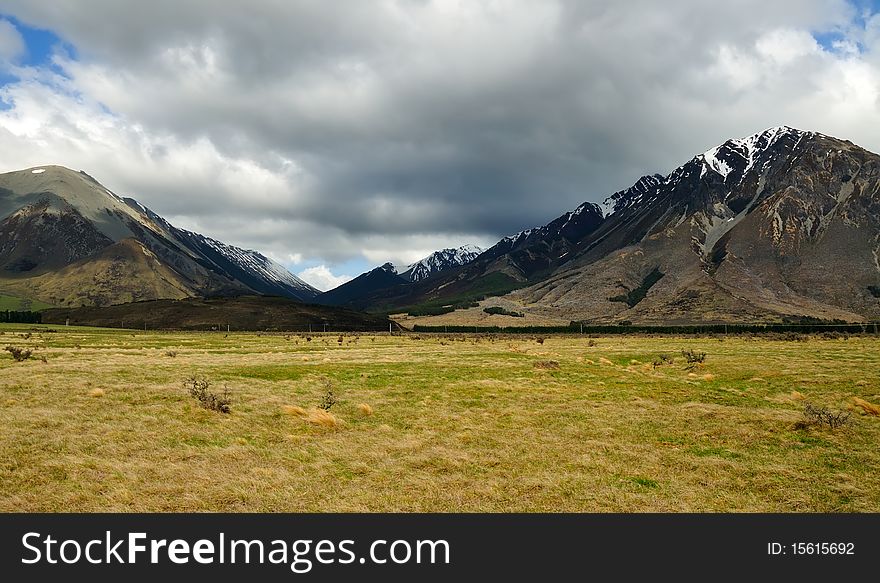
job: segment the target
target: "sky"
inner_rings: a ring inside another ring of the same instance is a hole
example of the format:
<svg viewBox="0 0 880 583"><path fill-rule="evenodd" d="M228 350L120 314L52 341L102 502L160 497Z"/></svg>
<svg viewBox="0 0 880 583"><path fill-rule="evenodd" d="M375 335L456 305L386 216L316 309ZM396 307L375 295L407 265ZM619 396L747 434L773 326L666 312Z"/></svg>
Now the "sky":
<svg viewBox="0 0 880 583"><path fill-rule="evenodd" d="M289 0L211 0L123 2L116 0L0 0L0 172L54 163L86 171L115 192L135 198L176 225L267 254L316 287L325 290L384 262L406 265L438 249L470 243L487 247L503 236L545 223L586 201L598 202L655 171L663 174L725 140L780 125L827 133L880 153L880 2L874 0L727 1L583 0Z"/></svg>

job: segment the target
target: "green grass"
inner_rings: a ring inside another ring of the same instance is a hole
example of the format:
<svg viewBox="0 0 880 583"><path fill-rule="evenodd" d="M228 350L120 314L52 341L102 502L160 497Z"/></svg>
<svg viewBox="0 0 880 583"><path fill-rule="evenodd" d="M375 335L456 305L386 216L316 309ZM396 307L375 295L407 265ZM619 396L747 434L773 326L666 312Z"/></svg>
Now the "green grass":
<svg viewBox="0 0 880 583"><path fill-rule="evenodd" d="M0 293L0 310L7 311L40 311L52 307L51 305L37 300L33 300L11 295Z"/></svg>
<svg viewBox="0 0 880 583"><path fill-rule="evenodd" d="M500 272L493 272L483 277L472 285L467 291L460 294L427 301L411 306L388 310L389 313L398 312L407 312L410 316L431 315L438 315L465 308L477 306L479 301L483 301L486 297L504 295L527 284L517 281Z"/></svg>
<svg viewBox="0 0 880 583"><path fill-rule="evenodd" d="M171 333L47 326L1 325L0 343L32 348L35 358L19 364L0 352L0 511L821 511L879 512L880 418L856 414L845 428L798 427L805 402L837 409L851 408L853 396L880 403L880 340L874 337L789 342L746 337L600 337L548 336L542 345L525 336L363 335L314 334L310 343L302 335L226 333ZM230 415L204 410L184 390L183 379L195 374L207 377L215 391L229 390L233 399ZM339 425L320 427L289 411L316 409L329 385L340 400L331 411ZM679 353L686 348L708 353L704 365L688 371ZM659 353L675 356L673 364L651 365ZM559 369L536 368L535 362L558 361ZM359 405L368 404L374 413L365 416Z"/></svg>

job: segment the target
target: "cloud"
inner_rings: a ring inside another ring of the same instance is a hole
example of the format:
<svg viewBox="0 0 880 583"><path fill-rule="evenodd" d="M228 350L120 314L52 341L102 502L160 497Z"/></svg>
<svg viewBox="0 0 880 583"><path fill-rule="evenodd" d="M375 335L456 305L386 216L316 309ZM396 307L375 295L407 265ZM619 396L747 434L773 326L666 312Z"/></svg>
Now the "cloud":
<svg viewBox="0 0 880 583"><path fill-rule="evenodd" d="M324 264L317 266L308 268L299 272L297 276L307 283L322 291L326 291L335 288L352 279L352 276L346 275L334 275L328 267Z"/></svg>
<svg viewBox="0 0 880 583"><path fill-rule="evenodd" d="M59 52L48 65L15 68L19 80L0 89L0 98L11 108L0 112L0 146L5 170L53 162L87 170L112 189L132 196L183 226L280 257L298 254L305 261L335 267L355 258L404 264L439 248L467 243L489 245L501 236L543 223L586 200L599 201L646 173L667 171L722 140L782 124L826 132L880 151L880 20L841 0L805 0L797 6L753 0L726 3L502 0L495 2L385 0L375 3L254 0L243 19L239 2L156 0L142 7L105 0L5 0L4 10L26 25L50 29L75 49L75 57ZM819 33L836 35L837 45L816 42Z"/></svg>
<svg viewBox="0 0 880 583"><path fill-rule="evenodd" d="M25 48L24 40L21 35L13 24L7 20L0 19L0 66L4 62L12 61L19 57L24 52Z"/></svg>

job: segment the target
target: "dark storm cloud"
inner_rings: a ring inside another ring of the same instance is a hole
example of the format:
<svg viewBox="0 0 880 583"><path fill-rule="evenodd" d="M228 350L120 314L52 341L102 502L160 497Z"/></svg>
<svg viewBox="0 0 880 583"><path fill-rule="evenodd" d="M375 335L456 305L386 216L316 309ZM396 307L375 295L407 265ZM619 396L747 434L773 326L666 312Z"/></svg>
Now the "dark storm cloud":
<svg viewBox="0 0 880 583"><path fill-rule="evenodd" d="M385 248L405 253L416 236L422 246L463 236L483 242L543 222L587 200L598 201L646 173L665 172L720 141L783 123L880 144L880 134L851 118L851 110L876 120L877 79L870 27L853 28L854 8L841 0L817 0L798 3L736 2L454 2L450 1L300 2L184 2L121 3L110 0L43 2L7 0L5 10L25 22L52 29L78 49L77 59L58 57L76 93L95 105L81 115L105 110L126 154L99 162L69 151L101 130L88 129L76 139L69 132L53 142L57 151L126 187L160 211L212 229L212 234L274 250L336 260ZM831 30L863 43L863 52L849 55L820 48L810 33ZM853 102L853 89L875 105ZM19 88L22 112L30 94Z"/></svg>

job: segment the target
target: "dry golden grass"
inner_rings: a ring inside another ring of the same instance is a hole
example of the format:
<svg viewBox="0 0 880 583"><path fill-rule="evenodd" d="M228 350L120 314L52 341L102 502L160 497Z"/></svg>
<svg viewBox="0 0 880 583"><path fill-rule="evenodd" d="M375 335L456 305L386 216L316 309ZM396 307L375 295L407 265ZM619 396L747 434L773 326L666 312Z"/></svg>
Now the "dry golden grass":
<svg viewBox="0 0 880 583"><path fill-rule="evenodd" d="M853 401L855 405L861 408L865 413L876 416L880 416L880 406L877 405L858 397L853 397Z"/></svg>
<svg viewBox="0 0 880 583"><path fill-rule="evenodd" d="M303 418L309 423L323 427L334 428L340 428L344 423L332 413L322 409L316 408L312 408L307 411L307 415Z"/></svg>
<svg viewBox="0 0 880 583"><path fill-rule="evenodd" d="M0 361L0 511L685 511L880 512L880 417L856 415L848 426L836 430L815 426L798 429L804 403L791 397L793 390L807 396L811 404L837 410L876 403L880 374L880 340L871 337L795 342L742 338L606 337L590 348L590 338L550 336L539 346L532 337L408 336L346 336L313 334L311 342L298 335L128 332L63 328L57 332L35 331L28 340L17 336L31 327L0 326L19 343L49 356L48 363ZM200 408L182 387L183 378L198 374L232 394L232 413L222 414ZM685 348L708 353L704 368L690 372L683 361L649 368L629 362L652 363L662 354L677 354ZM307 421L329 388L338 398L331 415L345 424L328 426ZM535 370L535 360L556 360L560 369ZM382 414L364 415L360 406L367 403ZM103 398L90 398L91 387L104 387Z"/></svg>
<svg viewBox="0 0 880 583"><path fill-rule="evenodd" d="M291 405L282 405L282 410L285 414L292 415L300 417L305 417L308 413L305 409L299 406Z"/></svg>
<svg viewBox="0 0 880 583"><path fill-rule="evenodd" d="M371 416L374 412L373 407L365 403L361 403L357 405L359 413L364 416Z"/></svg>
<svg viewBox="0 0 880 583"><path fill-rule="evenodd" d="M88 393L90 397L102 397L105 395L105 391L103 389L99 388L93 388Z"/></svg>
<svg viewBox="0 0 880 583"><path fill-rule="evenodd" d="M312 408L306 409L302 407L293 405L285 405L281 407L283 413L301 418L303 421L319 426L331 428L338 428L342 426L343 422L333 414L326 410L318 408ZM370 409L370 415L373 410Z"/></svg>

